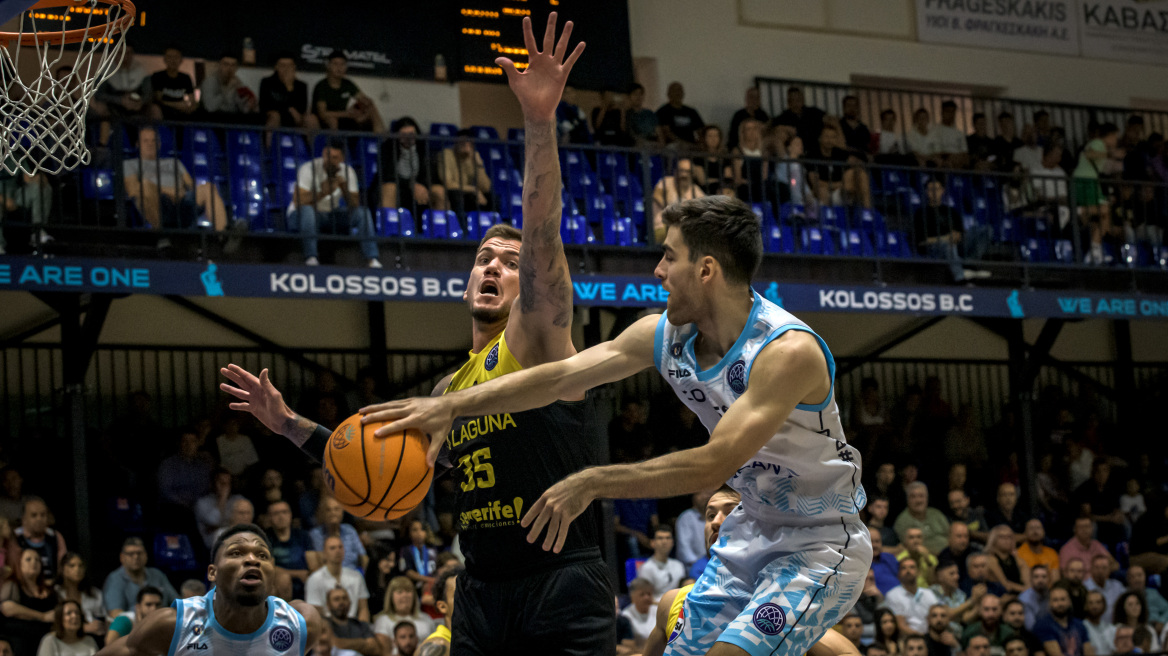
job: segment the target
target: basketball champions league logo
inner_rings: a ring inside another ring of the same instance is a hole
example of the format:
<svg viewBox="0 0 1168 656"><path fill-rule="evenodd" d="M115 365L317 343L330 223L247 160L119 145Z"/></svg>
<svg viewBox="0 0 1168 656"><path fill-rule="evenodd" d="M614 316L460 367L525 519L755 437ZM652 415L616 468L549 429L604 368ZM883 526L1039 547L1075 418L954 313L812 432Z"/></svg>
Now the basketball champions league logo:
<svg viewBox="0 0 1168 656"><path fill-rule="evenodd" d="M294 639L292 632L287 627L276 627L270 634L269 641L273 649L282 652L286 651L292 646Z"/></svg>
<svg viewBox="0 0 1168 656"><path fill-rule="evenodd" d="M726 378L727 384L733 392L740 395L744 393L746 389L745 361L739 359L727 369Z"/></svg>
<svg viewBox="0 0 1168 656"><path fill-rule="evenodd" d="M785 614L782 608L775 604L771 603L766 603L759 606L755 611L752 617L752 622L759 631L767 635L776 635L780 633L785 626L786 621Z"/></svg>
<svg viewBox="0 0 1168 656"><path fill-rule="evenodd" d="M487 371L492 371L498 364L499 345L497 343L488 354L485 360L484 366Z"/></svg>

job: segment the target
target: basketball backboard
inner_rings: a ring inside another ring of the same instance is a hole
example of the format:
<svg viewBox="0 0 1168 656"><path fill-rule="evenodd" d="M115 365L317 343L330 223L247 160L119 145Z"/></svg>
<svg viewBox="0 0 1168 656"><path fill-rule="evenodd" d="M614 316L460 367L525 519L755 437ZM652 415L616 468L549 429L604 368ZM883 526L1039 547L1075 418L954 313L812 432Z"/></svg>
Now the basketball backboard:
<svg viewBox="0 0 1168 656"><path fill-rule="evenodd" d="M0 26L15 18L20 14L27 10L35 4L37 0L0 0Z"/></svg>

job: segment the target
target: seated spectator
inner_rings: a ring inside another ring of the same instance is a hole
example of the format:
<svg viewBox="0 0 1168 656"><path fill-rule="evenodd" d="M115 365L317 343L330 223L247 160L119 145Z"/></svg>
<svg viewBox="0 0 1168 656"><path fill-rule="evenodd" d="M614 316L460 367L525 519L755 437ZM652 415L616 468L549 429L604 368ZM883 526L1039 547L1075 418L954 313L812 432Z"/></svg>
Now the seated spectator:
<svg viewBox="0 0 1168 656"><path fill-rule="evenodd" d="M637 578L628 584L630 603L621 612L622 616L628 619L632 626L636 648L642 648L656 623L656 606L653 602L654 586L649 580Z"/></svg>
<svg viewBox="0 0 1168 656"><path fill-rule="evenodd" d="M1100 540L1110 544L1115 544L1125 539L1126 516L1119 507L1120 490L1110 480L1111 467L1106 457L1098 457L1093 461L1091 478L1073 491L1072 501L1080 515L1089 517L1096 522L1097 532Z"/></svg>
<svg viewBox="0 0 1168 656"><path fill-rule="evenodd" d="M303 598L305 584L310 573L321 567L320 554L314 550L308 532L292 526L293 517L291 507L287 501L281 500L269 505L267 514L271 527L267 533L271 542L273 562L275 566L286 571L293 579L293 594L295 598Z"/></svg>
<svg viewBox="0 0 1168 656"><path fill-rule="evenodd" d="M1026 642L1028 654L1041 654L1044 650L1043 643L1030 631L1025 628L1025 609L1024 604L1016 599L1012 599L1003 605L1002 616L1002 624L1012 631L1013 638L1020 638Z"/></svg>
<svg viewBox="0 0 1168 656"><path fill-rule="evenodd" d="M974 226L967 234L960 213L946 201L945 185L939 179L931 179L926 185L926 204L914 213L914 229L919 253L929 257L948 260L951 273L955 282L988 277L988 272L965 268L963 259L982 259L989 244L989 233L983 230L987 226Z"/></svg>
<svg viewBox="0 0 1168 656"><path fill-rule="evenodd" d="M384 125L378 110L372 100L359 90L356 84L346 77L348 62L347 57L338 49L329 54L326 65L326 76L313 88L312 105L324 128L334 130L384 132Z"/></svg>
<svg viewBox="0 0 1168 656"><path fill-rule="evenodd" d="M889 507L888 499L883 496L869 497L865 510L868 512L867 524L870 529L875 528L879 530L883 546L895 553L900 543L895 531L887 522Z"/></svg>
<svg viewBox="0 0 1168 656"><path fill-rule="evenodd" d="M383 207L408 209L414 216L415 220L420 222L421 212L431 208L441 210L446 209L446 189L440 184L437 171L431 164L428 143L419 146L417 139L419 127L412 117L405 116L391 124L391 132L395 135L382 142L379 155L378 177L381 187L373 186L379 193L378 206Z"/></svg>
<svg viewBox="0 0 1168 656"><path fill-rule="evenodd" d="M1132 639L1137 652L1142 653L1150 653L1154 651L1153 647L1156 643L1156 638L1154 632L1147 626L1143 626L1134 628L1132 635Z"/></svg>
<svg viewBox="0 0 1168 656"><path fill-rule="evenodd" d="M661 144L661 136L658 126L657 114L651 110L644 108L645 90L642 85L634 83L627 96L626 121L628 131L636 146L641 147L648 144Z"/></svg>
<svg viewBox="0 0 1168 656"><path fill-rule="evenodd" d="M194 97L194 85L189 75L179 70L182 64L183 56L180 49L172 45L165 48L163 58L165 69L151 75L151 87L154 101L161 110L163 120L174 121L189 119L198 107Z"/></svg>
<svg viewBox="0 0 1168 656"><path fill-rule="evenodd" d="M663 211L668 206L681 201L705 197L706 195L694 179L693 161L685 157L677 159L671 174L663 177L655 184L653 191L653 222L654 238L657 243L662 243L665 235L665 228L662 218Z"/></svg>
<svg viewBox="0 0 1168 656"><path fill-rule="evenodd" d="M558 137L561 143L582 144L587 145L593 143L593 137L584 110L577 105L575 88L566 85L561 100L555 111L556 124Z"/></svg>
<svg viewBox="0 0 1168 656"><path fill-rule="evenodd" d="M419 640L418 634L416 628L412 623L402 621L393 627L393 640L394 654L401 656L414 656L418 646Z"/></svg>
<svg viewBox="0 0 1168 656"><path fill-rule="evenodd" d="M745 89L744 100L744 106L736 111L732 117L729 128L729 136L725 147L730 150L738 146L739 138L739 127L746 119L753 119L765 125L769 122L770 118L766 111L761 108L761 96L758 88L753 86Z"/></svg>
<svg viewBox="0 0 1168 656"><path fill-rule="evenodd" d="M157 131L151 125L139 128L138 139L139 157L125 160L122 165L126 194L149 225L154 228L186 229L195 227L201 211L210 220L215 230L223 231L228 225L229 217L226 207L215 184L204 182L196 184L180 159L172 156L159 157L159 143Z"/></svg>
<svg viewBox="0 0 1168 656"><path fill-rule="evenodd" d="M1105 613L1111 614L1118 599L1124 592L1124 585L1115 579L1110 578L1111 570L1109 558L1098 555L1092 558L1088 577L1084 584L1089 592L1093 591L1100 592L1104 596L1106 603Z"/></svg>
<svg viewBox="0 0 1168 656"><path fill-rule="evenodd" d="M884 109L880 116L880 131L873 135L870 151L874 156L874 161L881 164L916 166L918 162L906 145L900 133L897 114L893 109Z"/></svg>
<svg viewBox="0 0 1168 656"><path fill-rule="evenodd" d="M826 115L824 111L816 107L806 105L804 95L800 87L788 87L786 109L772 120L772 126L793 126L806 148L819 142L820 132L823 128Z"/></svg>
<svg viewBox="0 0 1168 656"><path fill-rule="evenodd" d="M1000 597L1006 593L1005 589L998 583L990 578L989 574L988 555L983 553L972 553L966 558L967 578L962 581L961 588L968 595L972 596L973 589L979 585L985 585L988 593Z"/></svg>
<svg viewBox="0 0 1168 656"><path fill-rule="evenodd" d="M354 569L362 569L368 564L368 555L355 528L350 524L341 522L345 513L339 502L334 497L325 497L320 503L316 512L317 524L310 532L314 552L323 552L324 542L327 537L333 536L341 538L344 548L344 566Z"/></svg>
<svg viewBox="0 0 1168 656"><path fill-rule="evenodd" d="M752 119L747 119L741 123L739 130L739 143L732 152L733 187L737 198L747 203L762 202L766 200L766 193L765 181L769 174L770 162L764 158L762 132L762 124Z"/></svg>
<svg viewBox="0 0 1168 656"><path fill-rule="evenodd" d="M107 628L106 620L107 614L101 590L91 584L88 575L86 563L80 554L73 552L67 552L61 562L61 576L55 588L59 602L69 601L78 603L83 613L83 632L101 639L105 636Z"/></svg>
<svg viewBox="0 0 1168 656"><path fill-rule="evenodd" d="M959 572L956 561L946 560L940 563L935 572L936 583L929 587L939 601L939 606L946 608L946 622L951 624L954 631L959 633L962 620L967 614L971 615L986 592L986 585L975 585L971 590L971 594L967 595L959 586Z"/></svg>
<svg viewBox="0 0 1168 656"><path fill-rule="evenodd" d="M1064 656L1091 656L1092 648L1086 648L1090 643L1090 637L1082 622L1072 614L1071 600L1067 590L1060 588L1053 588L1050 597L1050 612L1037 621L1032 631L1043 642L1047 654L1060 654Z"/></svg>
<svg viewBox="0 0 1168 656"><path fill-rule="evenodd" d="M936 127L931 124L928 110L924 108L918 108L913 115L913 122L906 135L906 142L910 153L915 156L918 166L927 167L939 166L941 147Z"/></svg>
<svg viewBox="0 0 1168 656"><path fill-rule="evenodd" d="M417 589L413 582L402 575L390 580L384 598L384 610L374 618L373 629L379 640L388 647L389 641L393 635L394 627L402 622L411 622L416 628L417 634L428 636L434 629L434 621L422 611Z"/></svg>
<svg viewBox="0 0 1168 656"><path fill-rule="evenodd" d="M130 633L134 625L143 621L156 610L163 607L163 592L152 586L144 586L136 592L132 610L121 612L111 623L105 639L107 645Z"/></svg>
<svg viewBox="0 0 1168 656"><path fill-rule="evenodd" d="M37 553L41 561L43 577L51 583L57 578L61 563L67 551L65 539L61 534L49 526L50 511L47 505L41 498L29 496L25 501L22 513L21 525L12 531L12 536L8 541L6 561L9 565L19 562L23 550L31 550Z"/></svg>
<svg viewBox="0 0 1168 656"><path fill-rule="evenodd" d="M708 195L733 195L733 168L730 164L729 154L723 142L722 131L718 126L711 124L702 128L698 154L693 157L695 180Z"/></svg>
<svg viewBox="0 0 1168 656"><path fill-rule="evenodd" d="M134 46L127 44L118 70L97 89L90 105L91 111L100 118L137 118L151 120L162 120L162 112L153 101L154 95L151 85L151 76L135 58ZM99 144L108 145L110 130L109 123L102 123Z"/></svg>
<svg viewBox="0 0 1168 656"><path fill-rule="evenodd" d="M1127 571L1127 590L1143 595L1149 612L1149 622L1158 628L1162 628L1168 621L1168 603L1157 589L1147 586L1147 576L1144 569L1137 565L1130 565Z"/></svg>
<svg viewBox="0 0 1168 656"><path fill-rule="evenodd" d="M1095 650L1097 656L1108 656L1112 653L1116 629L1110 620L1113 615L1106 613L1107 607L1107 601L1100 591L1092 591L1087 594L1085 605L1085 616L1082 621L1089 637L1089 642Z"/></svg>
<svg viewBox="0 0 1168 656"><path fill-rule="evenodd" d="M230 414L223 422L224 433L216 438L216 445L218 449L220 464L234 476L241 476L248 468L259 462L259 456L250 437L239 432L239 419Z"/></svg>
<svg viewBox="0 0 1168 656"><path fill-rule="evenodd" d="M904 633L921 635L927 633L927 616L930 608L940 602L931 590L918 586L919 567L915 559L910 556L900 560L898 578L900 584L886 594L885 605L896 614L900 630Z"/></svg>
<svg viewBox="0 0 1168 656"><path fill-rule="evenodd" d="M908 634L904 628L905 625L889 607L882 607L876 612L875 625L876 629L872 646L879 645L889 656L898 656L901 652L902 637Z"/></svg>
<svg viewBox="0 0 1168 656"><path fill-rule="evenodd" d="M1068 176L1066 172L1060 165L1063 152L1062 147L1056 144L1052 144L1044 148L1039 165L1029 170L1032 186L1036 201L1049 205L1065 205L1069 197L1068 192Z"/></svg>
<svg viewBox="0 0 1168 656"><path fill-rule="evenodd" d="M952 627L955 626L950 620L949 610L943 603L930 607L927 619L928 623L928 631L924 636L927 656L953 656L960 648L960 644Z"/></svg>
<svg viewBox="0 0 1168 656"><path fill-rule="evenodd" d="M1009 526L1002 524L992 528L987 545L986 554L991 557L987 559L991 578L996 581L1010 593L1020 593L1029 587L1029 568L1023 560L1017 556L1013 532Z"/></svg>
<svg viewBox="0 0 1168 656"><path fill-rule="evenodd" d="M893 588L899 585L899 560L891 553L884 551L883 545L879 531L868 526L873 550L873 557L871 569L874 573L876 585L880 592L885 595Z"/></svg>
<svg viewBox="0 0 1168 656"><path fill-rule="evenodd" d="M1078 560L1085 564L1092 562L1095 556L1104 555L1110 562L1110 571L1116 571L1119 567L1118 562L1113 558L1102 543L1092 537L1095 531L1095 523L1090 517L1079 517L1074 521L1072 538L1065 543L1059 552L1059 559L1064 566L1072 560Z"/></svg>
<svg viewBox="0 0 1168 656"><path fill-rule="evenodd" d="M1053 128L1051 124L1049 112L1045 110L1038 110L1032 114L1032 119L1036 134L1036 138L1040 147L1045 145L1050 142Z"/></svg>
<svg viewBox="0 0 1168 656"><path fill-rule="evenodd" d="M138 600L140 590L147 587L152 588L161 594L160 603L164 606L169 605L178 595L164 573L155 568L147 567L147 553L141 539L137 537L129 537L124 541L120 556L121 566L108 575L103 586L103 597L111 619L132 608Z"/></svg>
<svg viewBox="0 0 1168 656"><path fill-rule="evenodd" d="M225 525L230 505L241 495L232 495L232 475L227 469L217 468L212 475L210 492L197 500L194 507L194 512L201 536L206 546L210 549L220 528Z"/></svg>
<svg viewBox="0 0 1168 656"><path fill-rule="evenodd" d="M918 586L927 588L933 581L933 574L938 563L938 558L923 547L923 531L919 528L913 527L905 531L905 537L901 549L896 555L899 562L907 558L911 558L917 561L919 575Z"/></svg>
<svg viewBox="0 0 1168 656"><path fill-rule="evenodd" d="M263 471L255 490L250 496L255 506L266 510L258 516L260 525L266 529L270 527L270 520L267 516L266 509L276 502L288 500L292 495L292 490L285 486L283 475L279 469L269 467Z"/></svg>
<svg viewBox="0 0 1168 656"><path fill-rule="evenodd" d="M693 108L684 104L685 92L684 88L680 82L673 82L668 86L667 93L668 102L660 107L656 113L660 138L664 145L689 147L697 143L698 131L705 125L699 113Z"/></svg>
<svg viewBox="0 0 1168 656"><path fill-rule="evenodd" d="M16 224L21 223L30 224L34 229L29 241L35 252L39 252L40 247L53 239L40 226L44 225L51 211L53 202L53 192L46 176L40 173L32 174L22 172L12 177L0 180L0 217L4 222ZM0 231L0 254L4 254L7 242Z"/></svg>
<svg viewBox="0 0 1168 656"><path fill-rule="evenodd" d="M860 166L862 155L851 153L844 148L843 137L837 125L829 122L819 129L819 139L814 143L818 146L816 150L807 152L804 157L810 162L809 169L813 174L812 185L816 192L817 199L820 205L859 205L868 209L872 206L869 178L866 171Z"/></svg>
<svg viewBox="0 0 1168 656"><path fill-rule="evenodd" d="M966 563L968 555L981 552L980 546L970 541L970 533L968 527L962 522L952 522L950 526L947 539L947 546L938 555L939 561L950 560L956 563L960 574L959 579L962 583L968 578Z"/></svg>
<svg viewBox="0 0 1168 656"><path fill-rule="evenodd" d="M1003 649L1006 639L1012 636L1013 631L1002 622L1002 609L1000 597L992 594L985 594L979 603L977 616L978 621L966 626L961 637L962 646L968 646L973 636L983 636L989 640L991 649Z"/></svg>
<svg viewBox="0 0 1168 656"><path fill-rule="evenodd" d="M1033 125L1028 124L1023 127L1021 135L1020 144L1013 152L1012 158L1014 163L1023 171L1027 171L1033 169L1037 164L1041 163L1042 149L1038 142L1037 135Z"/></svg>
<svg viewBox="0 0 1168 656"><path fill-rule="evenodd" d="M605 146L623 147L632 145L632 140L627 131L624 98L610 89L601 92L600 104L592 110L591 117L592 129L595 135L596 143Z"/></svg>
<svg viewBox="0 0 1168 656"><path fill-rule="evenodd" d="M1128 591L1121 594L1113 606L1112 622L1116 627L1127 626L1137 630L1142 627L1146 628L1151 634L1152 638L1151 652L1160 651L1160 642L1154 628L1150 626L1147 606L1142 596L1132 591Z"/></svg>
<svg viewBox="0 0 1168 656"><path fill-rule="evenodd" d="M401 548L398 555L398 571L411 580L420 591L423 586L434 582L436 576L437 562L437 551L428 545L429 532L424 522L419 517L409 521L408 528L409 545Z"/></svg>
<svg viewBox="0 0 1168 656"><path fill-rule="evenodd" d="M369 622L349 618L351 603L348 592L344 588L338 587L327 591L326 597L329 613L327 620L334 638L334 645L339 649L345 649L357 652L363 656L381 656L382 646L376 637Z"/></svg>
<svg viewBox="0 0 1168 656"><path fill-rule="evenodd" d="M1082 560L1076 557L1068 560L1061 559L1063 563L1062 575L1060 579L1052 585L1052 589L1059 588L1066 589L1071 599L1072 609L1072 614L1080 618L1085 615L1085 601L1087 590L1084 584L1087 569Z"/></svg>
<svg viewBox="0 0 1168 656"><path fill-rule="evenodd" d="M333 637L330 626L328 622L321 622L321 625L316 643L312 648L310 653L314 656L357 656L356 652L338 649L333 646Z"/></svg>
<svg viewBox="0 0 1168 656"><path fill-rule="evenodd" d="M914 527L922 530L924 547L932 554L938 553L947 546L949 523L942 512L928 505L929 495L927 486L922 482L917 481L906 486L907 508L895 519L894 528L903 543L907 530Z"/></svg>
<svg viewBox="0 0 1168 656"><path fill-rule="evenodd" d="M1121 627L1113 627L1115 630L1115 636L1112 653L1117 655L1122 655L1136 653L1134 642L1134 629L1131 627L1123 626Z"/></svg>
<svg viewBox="0 0 1168 656"><path fill-rule="evenodd" d="M1031 631L1037 619L1049 611L1049 593L1053 572L1047 565L1039 563L1031 567L1030 580L1031 586L1017 597L1024 604L1025 616L1024 626Z"/></svg>
<svg viewBox="0 0 1168 656"><path fill-rule="evenodd" d="M462 215L470 211L491 211L494 206L491 182L480 154L476 151L472 140L473 134L468 128L458 131L458 139L452 147L443 150L437 162L438 179L445 188L448 201L448 207Z"/></svg>
<svg viewBox="0 0 1168 656"><path fill-rule="evenodd" d="M1011 113L1004 111L997 116L997 136L993 139L992 146L993 168L1000 172L1010 172L1014 170L1015 162L1014 156L1016 151L1024 146L1023 142L1017 137L1015 119Z"/></svg>
<svg viewBox="0 0 1168 656"><path fill-rule="evenodd" d="M158 474L160 499L163 503L172 504L188 508L193 507L199 498L206 493L214 466L209 454L200 450L200 441L195 431L187 429L180 435L178 452L162 461L159 467Z"/></svg>
<svg viewBox="0 0 1168 656"><path fill-rule="evenodd" d="M858 600L853 608L853 612L859 615L863 623L863 640L866 644L872 641L876 633L875 620L878 609L883 605L885 597L876 585L875 573L870 568L865 577L865 582Z"/></svg>
<svg viewBox="0 0 1168 656"><path fill-rule="evenodd" d="M0 587L0 634L8 638L16 654L33 654L43 635L49 630L54 619L54 611L58 604L55 592L44 576L40 556L35 550L25 549L10 563L11 571L6 580Z"/></svg>
<svg viewBox="0 0 1168 656"><path fill-rule="evenodd" d="M95 639L83 632L83 613L79 603L70 599L60 602L53 613L53 622L52 631L44 635L37 650L37 656L93 656L98 648Z"/></svg>
<svg viewBox="0 0 1168 656"><path fill-rule="evenodd" d="M897 518L907 506L905 486L897 484L896 464L889 462L882 462L876 466L873 484L873 491L868 493L886 497L889 501L889 517ZM910 411L906 409L906 414L915 414L918 409L914 408ZM912 397L911 390L906 391L906 397ZM920 391L917 387L917 396L919 397ZM898 418L894 418L896 424Z"/></svg>
<svg viewBox="0 0 1168 656"><path fill-rule="evenodd" d="M1163 573L1168 567L1168 519L1168 504L1160 501L1151 505L1148 510L1133 527L1132 539L1130 544L1131 564L1143 567L1147 573L1153 575Z"/></svg>
<svg viewBox="0 0 1168 656"><path fill-rule="evenodd" d="M844 139L845 147L850 153L858 155L866 161L872 139L871 131L859 118L860 114L859 99L855 96L849 95L842 98L842 118L838 123Z"/></svg>
<svg viewBox="0 0 1168 656"><path fill-rule="evenodd" d="M11 464L0 470L0 519L5 520L11 525L15 525L22 516L24 511L24 505L31 496L25 493L23 487L24 480L19 470Z"/></svg>
<svg viewBox="0 0 1168 656"><path fill-rule="evenodd" d="M323 617L330 617L327 605L327 592L338 587L345 589L349 594L349 599L357 599L357 604L350 607L349 617L369 622L368 599L369 595L364 579L358 571L345 566L345 547L341 538L333 536L324 540L324 546L322 550L323 566L308 577L305 587L305 602L318 607Z"/></svg>
<svg viewBox="0 0 1168 656"><path fill-rule="evenodd" d="M258 116L259 106L257 95L237 77L239 62L234 55L228 53L220 56L214 73L206 76L200 88L200 102L206 118L227 123L251 123L253 118Z"/></svg>
<svg viewBox="0 0 1168 656"><path fill-rule="evenodd" d="M983 171L993 170L995 162L994 139L988 136L988 123L986 115L982 111L974 114L972 118L973 132L966 136L966 141L970 165L974 170Z"/></svg>
<svg viewBox="0 0 1168 656"><path fill-rule="evenodd" d="M947 100L942 103L941 110L941 123L933 128L936 134L938 152L937 164L943 168L961 169L967 166L969 158L966 136L955 124L957 107L955 101Z"/></svg>
<svg viewBox="0 0 1168 656"><path fill-rule="evenodd" d="M186 599L205 596L207 592L207 587L202 581L194 579L188 579L180 585L179 590L180 599Z"/></svg>
<svg viewBox="0 0 1168 656"><path fill-rule="evenodd" d="M259 98L259 111L265 115L265 126L271 129L282 127L287 128L302 128L308 130L320 130L320 123L314 112L310 110L307 84L296 77L295 57L289 54L276 57L273 74L261 80ZM270 132L266 138L270 146Z"/></svg>
<svg viewBox="0 0 1168 656"><path fill-rule="evenodd" d="M647 580L654 585L654 605L660 600L661 595L670 590L679 588L682 580L686 574L685 566L678 560L670 557L674 546L674 538L672 529L667 525L660 525L655 528L651 544L652 556L646 560L638 571L638 576Z"/></svg>
<svg viewBox="0 0 1168 656"><path fill-rule="evenodd" d="M295 195L287 210L289 229L301 232L306 266L319 265L317 233L322 230L336 234L347 235L354 231L361 240L361 250L370 268L381 268L371 212L361 203L357 172L345 162L345 142L338 138L330 138L320 156L304 163L298 168Z"/></svg>
<svg viewBox="0 0 1168 656"><path fill-rule="evenodd" d="M676 541L678 559L687 570L707 552L704 533L705 513L707 505L712 497L712 493L708 492L696 492L691 495L691 507L682 512L675 521Z"/></svg>
<svg viewBox="0 0 1168 656"><path fill-rule="evenodd" d="M949 489L948 498L950 530L955 522L959 522L965 525L971 538L983 543L987 540L989 533L989 526L985 518L985 510L980 507L971 507L970 498L964 489Z"/></svg>
<svg viewBox="0 0 1168 656"><path fill-rule="evenodd" d="M214 537L216 540L230 527L241 524L253 524L255 520L255 511L254 504L247 498L241 496L236 498L229 504L226 520L223 526L215 532Z"/></svg>

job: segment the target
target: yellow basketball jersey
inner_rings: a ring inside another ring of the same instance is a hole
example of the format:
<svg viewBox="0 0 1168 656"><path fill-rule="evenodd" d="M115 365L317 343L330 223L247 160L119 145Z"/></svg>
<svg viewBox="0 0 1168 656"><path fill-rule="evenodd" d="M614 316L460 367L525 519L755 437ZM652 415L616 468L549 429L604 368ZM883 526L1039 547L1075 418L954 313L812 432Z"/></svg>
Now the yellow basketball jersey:
<svg viewBox="0 0 1168 656"><path fill-rule="evenodd" d="M694 585L692 584L680 588L676 594L671 605L665 630L667 637L667 643L672 642L680 633L684 628L685 621L684 614L684 602L689 592L693 589Z"/></svg>
<svg viewBox="0 0 1168 656"><path fill-rule="evenodd" d="M440 624L435 628L434 632L427 637L426 641L433 639L439 639L444 640L449 643L451 640L451 633L449 628Z"/></svg>
<svg viewBox="0 0 1168 656"><path fill-rule="evenodd" d="M472 351L468 353L468 360L454 375L444 393L458 391L480 384L501 376L519 371L523 368L508 349L504 330L476 354Z"/></svg>

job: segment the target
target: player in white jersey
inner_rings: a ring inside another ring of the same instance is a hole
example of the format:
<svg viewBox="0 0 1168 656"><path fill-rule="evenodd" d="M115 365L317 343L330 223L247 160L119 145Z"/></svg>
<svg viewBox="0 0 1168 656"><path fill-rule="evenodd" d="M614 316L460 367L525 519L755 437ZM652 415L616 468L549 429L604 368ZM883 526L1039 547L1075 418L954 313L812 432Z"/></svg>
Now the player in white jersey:
<svg viewBox="0 0 1168 656"><path fill-rule="evenodd" d="M726 520L709 564L684 603L685 626L668 646L666 654L763 654L802 655L856 602L872 558L869 537L857 514L864 504L859 452L845 442L834 397L834 361L824 342L802 322L754 292L749 284L763 257L759 221L747 205L722 195L677 203L665 209L664 255L654 272L669 295L665 314L644 317L615 339L561 361L542 365L442 397L401 400L369 408L365 421L392 421L376 432L381 435L413 426L435 437L445 435L456 417L518 411L581 395L587 390L655 366L712 433L708 444L637 463L584 469L549 488L521 519L533 543L546 530L544 549L560 549L568 526L595 498L668 498L728 484L742 494L742 502ZM434 439L428 456L433 462L442 440Z"/></svg>
<svg viewBox="0 0 1168 656"><path fill-rule="evenodd" d="M155 611L128 634L105 647L98 656L156 656L160 654L202 656L303 656L307 647L314 645L321 630L321 619L315 608L302 601L288 602L267 594L276 576L270 544L263 530L253 524L238 524L224 531L212 548L213 563L208 567L208 579L214 586L205 596L176 600L171 607Z"/></svg>

